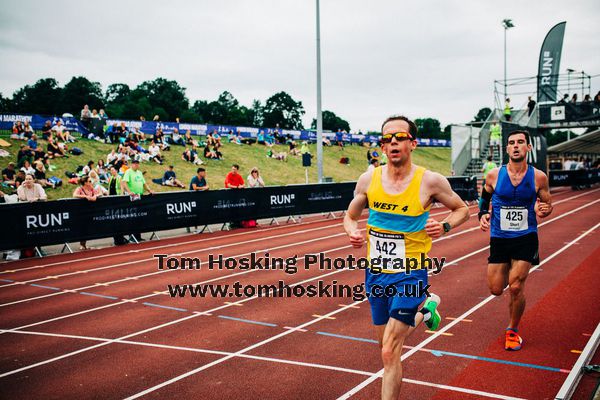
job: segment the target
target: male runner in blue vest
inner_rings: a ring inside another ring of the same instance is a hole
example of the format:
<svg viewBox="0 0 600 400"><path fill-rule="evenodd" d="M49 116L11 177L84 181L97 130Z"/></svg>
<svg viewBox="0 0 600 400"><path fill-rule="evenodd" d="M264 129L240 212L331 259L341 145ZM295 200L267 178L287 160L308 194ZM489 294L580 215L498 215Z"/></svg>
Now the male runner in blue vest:
<svg viewBox="0 0 600 400"><path fill-rule="evenodd" d="M536 216L544 218L552 212L551 198L546 174L526 163L527 154L531 149L529 132L518 130L509 134L506 150L509 157L509 163L499 168L492 169L488 174L482 190L482 200L479 213L480 227L484 232L491 228L490 251L487 276L489 289L493 295L500 296L507 284L510 292L510 322L506 330L505 349L513 351L521 349L522 339L518 334L518 325L525 308L524 286L531 265L539 265L537 226ZM492 213L488 212L491 199Z"/></svg>

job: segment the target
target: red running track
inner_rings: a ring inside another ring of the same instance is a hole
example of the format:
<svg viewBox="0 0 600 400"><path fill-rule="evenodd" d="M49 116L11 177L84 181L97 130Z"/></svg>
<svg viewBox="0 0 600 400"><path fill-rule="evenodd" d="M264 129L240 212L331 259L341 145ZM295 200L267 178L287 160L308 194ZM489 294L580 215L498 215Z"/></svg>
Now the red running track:
<svg viewBox="0 0 600 400"><path fill-rule="evenodd" d="M288 285L323 282L357 285L363 281L362 271L305 269L301 262L295 275L279 271L222 271L203 268L193 271L159 271L152 255L158 252L197 257L206 262L210 253L236 258L257 251L280 257L324 252L330 257L362 256L364 251L349 248L339 220L314 219L298 224L214 234L196 235L129 246L0 265L0 392L3 398L172 398L179 395L207 399L253 398L318 398L335 399L350 391L354 398L379 398L380 378L360 386L382 368L377 345L374 341L368 303L348 297L292 298L172 298L165 294L168 283L271 284L283 279ZM449 264L442 273L431 277L432 290L442 296L441 312L445 318L441 333L431 334L419 329L407 344L402 398L553 398L600 318L597 288L600 282L594 263L598 259L599 189L582 192L563 191L554 195L555 212L540 225L540 251L544 264L530 274L526 289L528 304L520 329L526 342L522 351L511 353L502 350L502 333L508 317L506 296L488 299L485 276L488 237L478 230L475 217L445 238L435 242L430 256L446 257ZM446 211L440 208L431 212L441 219Z"/></svg>

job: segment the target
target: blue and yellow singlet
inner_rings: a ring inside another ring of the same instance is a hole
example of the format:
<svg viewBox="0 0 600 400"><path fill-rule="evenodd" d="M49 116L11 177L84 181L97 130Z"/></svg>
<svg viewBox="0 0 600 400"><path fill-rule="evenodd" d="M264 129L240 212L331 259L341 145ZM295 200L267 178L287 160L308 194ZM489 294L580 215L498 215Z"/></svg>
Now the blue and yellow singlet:
<svg viewBox="0 0 600 400"><path fill-rule="evenodd" d="M401 259L413 258L419 261L418 268L421 268L420 262L422 257L426 257L432 243L431 237L425 232L425 225L428 218L430 207L424 209L420 200L419 192L425 168L417 167L413 177L407 188L401 194L387 194L382 185L382 166L374 169L371 181L367 191L369 211L369 217L367 223L367 252L370 263L373 267L373 259L379 258L387 264L381 264L381 272L388 273L397 273L404 272L404 269L392 268L392 263Z"/></svg>

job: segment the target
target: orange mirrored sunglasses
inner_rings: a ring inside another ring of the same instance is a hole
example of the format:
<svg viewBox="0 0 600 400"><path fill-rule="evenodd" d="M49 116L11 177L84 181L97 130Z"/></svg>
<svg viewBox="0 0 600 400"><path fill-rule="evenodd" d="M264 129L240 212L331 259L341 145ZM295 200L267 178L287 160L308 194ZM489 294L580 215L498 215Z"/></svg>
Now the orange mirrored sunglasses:
<svg viewBox="0 0 600 400"><path fill-rule="evenodd" d="M391 133L382 135L381 140L382 143L390 143L393 137L394 137L399 141L406 139L413 140L412 135L408 132L397 132L395 133Z"/></svg>

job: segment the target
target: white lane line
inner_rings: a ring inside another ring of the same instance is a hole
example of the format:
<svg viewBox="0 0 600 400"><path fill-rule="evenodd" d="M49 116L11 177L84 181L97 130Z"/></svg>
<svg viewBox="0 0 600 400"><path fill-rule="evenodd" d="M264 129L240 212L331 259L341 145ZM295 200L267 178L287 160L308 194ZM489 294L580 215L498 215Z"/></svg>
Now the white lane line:
<svg viewBox="0 0 600 400"><path fill-rule="evenodd" d="M115 306L129 302L133 302L163 294L165 292L153 291L154 293L131 299L124 299L120 302L97 307L50 319L18 327L11 329L16 330L23 329L59 320L72 317ZM249 270L218 277L208 280L194 283L194 285L210 283L220 280L258 271L259 270ZM322 251L325 253L353 248L349 245ZM445 238L449 238L460 235L463 231L460 231L444 237ZM432 241L435 243L443 238L439 238ZM479 250L480 251L486 250L489 246ZM453 263L448 263L446 265L450 265ZM453 262L459 261L458 259ZM305 254L311 254L310 252ZM79 288L83 290L84 288Z"/></svg>
<svg viewBox="0 0 600 400"><path fill-rule="evenodd" d="M173 350L184 351L224 356L232 355L237 358L249 359L267 362L272 362L297 366L314 368L338 372L348 373L366 376L372 376L374 372L363 371L359 370L316 363L303 362L278 358L260 356L245 354L239 354L228 352L215 350L158 344L157 343L143 342L124 340L119 340L114 343ZM404 379L403 382L414 384L440 388L447 390L479 395L492 398L503 399L520 399L487 392L479 391L453 386L443 385L411 379ZM11 332L17 334L34 335L56 337L103 342L110 341L112 339L83 336L29 331L22 331L18 332ZM307 330L297 329L299 331L305 331Z"/></svg>
<svg viewBox="0 0 600 400"><path fill-rule="evenodd" d="M192 375L226 361L233 356L227 356L170 379L127 398L127 400L140 397ZM443 329L439 331L405 354L403 359L411 355L442 334L468 315L462 315ZM336 314L366 301L365 300L355 302L341 308L320 316L303 324L295 328L304 328L322 320L329 319ZM293 332L293 330L289 330L238 351L237 353L244 353L254 349ZM579 210L590 206L597 202L600 202L600 198L595 201L587 204L562 215L545 222L544 224L560 219ZM383 375L381 370L377 374L367 379L365 382L374 380ZM472 252L477 253L486 249L485 248ZM450 264L457 263L458 259L451 262ZM554 258L550 255L549 259ZM489 297L494 298L494 296Z"/></svg>
<svg viewBox="0 0 600 400"><path fill-rule="evenodd" d="M173 270L164 270L151 273L126 278L106 283L98 283L94 285L77 288L71 290L84 290L97 287L99 285L106 285L114 283L120 283L145 277L157 275L166 272L175 271ZM36 300L63 294L70 292L65 291L61 292L33 297L8 303L0 304L0 307L17 304L29 301ZM78 274L83 271L79 271L72 273L21 282L17 282L6 285L0 285L0 288L7 286L18 285L22 285L31 282L41 281L49 278L56 279L63 276ZM433 242L450 239L455 236L470 232L480 228L476 226L471 228L461 230L453 234L441 237ZM116 267L141 262L147 262L150 260L137 260L94 269L85 272ZM586 195L600 189L595 190L570 197L553 203L554 205ZM327 227L319 227L306 230L302 230L296 233L304 233L310 231L325 229ZM236 244L227 244L229 245L200 250L205 251L231 246ZM242 243L247 243L272 238L267 236L266 238L247 241ZM180 253L181 255L195 253L200 251L193 250L188 252ZM326 238L344 235L344 232L336 235L321 237ZM245 254L233 256L233 258L240 257ZM363 223L367 219L362 219L358 221ZM292 233L281 235L286 236ZM262 251L254 251L257 253ZM283 248L279 247L273 249Z"/></svg>
<svg viewBox="0 0 600 400"><path fill-rule="evenodd" d="M410 350L401 357L401 361L403 361L434 340L465 318L466 318L492 300L497 296L490 295L447 325L433 335L424 340ZM530 271L534 271L542 265L556 257L570 247L576 242L580 240L599 227L600 223L599 223L566 245L562 247L544 260L537 266L533 267ZM338 400L348 399L355 394L383 375L383 368L378 373L364 381L339 397ZM600 199L584 206L578 208L586 207L600 201Z"/></svg>
<svg viewBox="0 0 600 400"><path fill-rule="evenodd" d="M43 365L69 357L103 346L110 342L106 342L85 348L43 361L1 374L0 378L6 376L12 375L19 372ZM193 314L176 320L175 320L121 337L113 340L121 340L125 339L152 331L197 317L202 314ZM319 318L312 320L304 324L293 328L303 328L314 323L366 301L366 299L361 301L349 304L345 307L333 311ZM569 212L556 217L538 226L542 226L564 217L592 205L600 200L600 199L580 207ZM463 315L448 325L444 331L466 317L468 315ZM267 340L271 341L294 331L288 330L278 335ZM224 305L205 312L209 313L229 307L229 305ZM317 278L310 278L290 286L299 285L310 281ZM249 301L258 298L258 296L253 297L240 300L239 303ZM340 270L319 276L322 277L338 273L345 270ZM440 335L433 335L426 340L427 343ZM473 253L476 253L485 250L488 246L485 247ZM348 248L352 246L344 246L334 250ZM245 351L248 351L258 346L254 345ZM205 364L203 369L209 368ZM189 373L179 379L190 375ZM231 357L225 357L222 361ZM213 361L210 366L215 365ZM455 259L452 263L458 262ZM5 331L12 331L20 328ZM245 273L253 271L245 271ZM115 305L121 303L114 303ZM155 294L149 295L154 296Z"/></svg>
<svg viewBox="0 0 600 400"><path fill-rule="evenodd" d="M276 230L303 225L307 225L331 221L335 221L341 218L329 219L318 219L314 221L302 222L297 224L272 227L266 228L262 228L258 231L251 231L241 232L209 238L205 238L175 243L167 244L139 249L131 249L126 251L116 252L101 255L82 258L76 258L68 260L22 268L15 270L10 270L0 271L0 275L4 274L24 271L34 269L46 268L47 267L72 263L77 263L83 261L119 256L123 254L141 253L147 251L158 249L163 249L169 247L174 247L188 244L214 240L222 238L227 238L253 234L260 232ZM449 213L449 210L446 210L430 215L435 216ZM569 190L556 190L556 194L567 192ZM475 207L476 203L468 206L470 208ZM47 258L56 256L60 256L60 254L48 256ZM596 189L589 192L592 192L599 189ZM552 187L550 191L552 192Z"/></svg>

